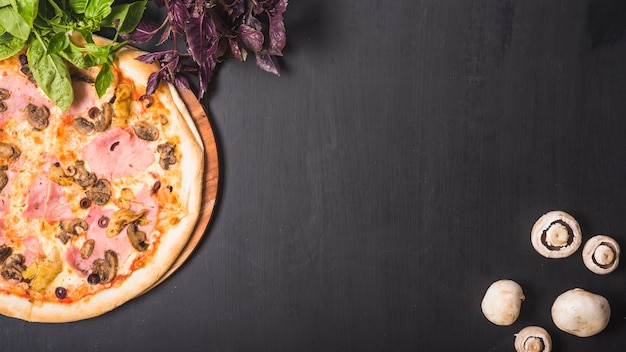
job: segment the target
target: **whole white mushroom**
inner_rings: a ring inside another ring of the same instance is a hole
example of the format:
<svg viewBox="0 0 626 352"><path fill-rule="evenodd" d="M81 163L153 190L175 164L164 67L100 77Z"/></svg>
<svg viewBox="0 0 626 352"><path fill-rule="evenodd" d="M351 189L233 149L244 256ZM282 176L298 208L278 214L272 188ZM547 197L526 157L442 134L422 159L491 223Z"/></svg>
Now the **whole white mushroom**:
<svg viewBox="0 0 626 352"><path fill-rule="evenodd" d="M517 352L552 352L552 341L550 335L544 328L537 326L527 326L515 334L515 340L514 345Z"/></svg>
<svg viewBox="0 0 626 352"><path fill-rule="evenodd" d="M581 337L588 337L599 333L607 326L610 318L610 306L608 300L600 295L589 292L581 288L576 288L567 291L558 296L554 302L551 311L553 321L558 328L568 333Z"/></svg>
<svg viewBox="0 0 626 352"><path fill-rule="evenodd" d="M513 324L519 316L522 302L525 298L521 287L516 281L505 279L493 282L487 290L481 303L481 308L484 315L488 320L497 325L505 326Z"/></svg>

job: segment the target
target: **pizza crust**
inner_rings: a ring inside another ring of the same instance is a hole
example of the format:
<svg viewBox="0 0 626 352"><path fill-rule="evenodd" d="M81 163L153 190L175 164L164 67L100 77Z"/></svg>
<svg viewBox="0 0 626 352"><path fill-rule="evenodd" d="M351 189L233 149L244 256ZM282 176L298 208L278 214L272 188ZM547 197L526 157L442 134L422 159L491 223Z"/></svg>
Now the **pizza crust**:
<svg viewBox="0 0 626 352"><path fill-rule="evenodd" d="M112 287L99 291L92 295L88 295L77 301L66 303L50 301L40 302L30 302L28 299L7 294L0 294L0 313L5 315L36 322L67 322L91 318L112 310L146 291L166 273L177 258L188 241L201 214L201 208L204 167L204 149L201 137L187 108L174 87L170 84L162 84L155 94L170 111L169 122L175 129L180 141L176 148L180 157L176 167L182 171L182 182L179 193L179 199L188 211L174 227L165 233L161 234L158 246L150 260L140 269L134 271L122 281L114 281ZM145 82L150 74L159 68L157 64L149 65L134 59L144 52L124 47L117 54L116 65L119 70L138 84ZM58 275L65 275L65 271Z"/></svg>

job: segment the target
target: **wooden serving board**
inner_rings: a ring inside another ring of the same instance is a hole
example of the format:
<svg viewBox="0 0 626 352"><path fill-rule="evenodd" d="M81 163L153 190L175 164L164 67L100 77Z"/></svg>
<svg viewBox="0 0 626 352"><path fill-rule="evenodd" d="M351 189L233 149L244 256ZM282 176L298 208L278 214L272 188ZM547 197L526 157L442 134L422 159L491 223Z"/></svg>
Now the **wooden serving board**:
<svg viewBox="0 0 626 352"><path fill-rule="evenodd" d="M177 259L165 274L153 285L146 292L153 288L165 280L179 268L188 258L197 246L203 237L213 213L217 195L219 174L219 167L217 147L211 124L204 109L197 99L192 91L179 89L179 93L186 105L193 119L200 134L205 149L204 158L203 193L200 216L193 232L188 242Z"/></svg>

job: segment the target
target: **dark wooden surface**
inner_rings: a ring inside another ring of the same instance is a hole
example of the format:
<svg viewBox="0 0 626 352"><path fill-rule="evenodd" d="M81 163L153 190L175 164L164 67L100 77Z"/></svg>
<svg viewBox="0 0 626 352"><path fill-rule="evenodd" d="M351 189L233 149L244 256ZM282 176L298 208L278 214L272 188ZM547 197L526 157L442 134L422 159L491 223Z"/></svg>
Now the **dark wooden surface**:
<svg viewBox="0 0 626 352"><path fill-rule="evenodd" d="M1 351L513 351L513 334L526 325L542 325L552 334L556 351L622 351L626 338L626 273L623 267L606 277L593 274L584 267L579 252L563 260L548 260L533 252L528 234L535 220L546 211L562 208L579 219L585 239L598 232L613 236L626 248L626 44L622 39L626 11L620 2L605 0L442 0L388 1L366 0L291 1L285 16L288 38L281 78L257 70L252 63L225 63L216 78L207 108L217 138L221 161L220 186L214 217L203 240L184 266L155 289L103 316L85 321L59 325L32 324L0 316ZM557 294L576 286L604 295L612 305L611 325L598 336L581 339L559 331L550 320L550 307ZM491 282L505 277L520 282L527 296L519 320L509 327L494 326L481 315L480 300Z"/></svg>

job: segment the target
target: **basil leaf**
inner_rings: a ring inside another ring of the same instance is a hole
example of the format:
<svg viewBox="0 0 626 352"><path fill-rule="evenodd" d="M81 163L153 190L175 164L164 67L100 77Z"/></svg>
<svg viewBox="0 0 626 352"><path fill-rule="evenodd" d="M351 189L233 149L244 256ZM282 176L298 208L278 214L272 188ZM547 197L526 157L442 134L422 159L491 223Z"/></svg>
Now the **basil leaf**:
<svg viewBox="0 0 626 352"><path fill-rule="evenodd" d="M18 12L23 18L30 27L32 27L35 19L37 17L39 4L39 0L21 0L17 2L17 8Z"/></svg>
<svg viewBox="0 0 626 352"><path fill-rule="evenodd" d="M84 14L86 10L88 4L88 0L69 0L69 5L72 10L77 14Z"/></svg>
<svg viewBox="0 0 626 352"><path fill-rule="evenodd" d="M112 83L114 79L114 74L109 63L106 63L102 65L101 69L96 78L95 83L95 87L99 97L103 96L108 88Z"/></svg>
<svg viewBox="0 0 626 352"><path fill-rule="evenodd" d="M0 42L0 60L3 60L12 56L21 50L25 46L25 41L19 38L11 36L12 35L8 34L2 36Z"/></svg>
<svg viewBox="0 0 626 352"><path fill-rule="evenodd" d="M48 45L48 49L47 50L48 54L54 54L58 53L62 51L70 45L70 41L68 37L65 33L61 32L56 34L51 37Z"/></svg>
<svg viewBox="0 0 626 352"><path fill-rule="evenodd" d="M111 7L113 3L113 0L89 0L84 14L86 19L102 19L109 15L111 11Z"/></svg>
<svg viewBox="0 0 626 352"><path fill-rule="evenodd" d="M61 110L66 111L73 102L74 96L68 67L61 57L57 54L48 54L40 36L36 35L31 38L28 46L27 55L31 70L36 81L41 88L45 93Z"/></svg>
<svg viewBox="0 0 626 352"><path fill-rule="evenodd" d="M101 46L97 44L87 43L84 47L87 51L88 54L96 58L103 59L107 59L109 52L109 47L107 46Z"/></svg>
<svg viewBox="0 0 626 352"><path fill-rule="evenodd" d="M101 25L103 27L117 28L118 32L124 34L132 32L139 23L146 7L147 1L138 1L132 3L113 6L109 15L102 20Z"/></svg>
<svg viewBox="0 0 626 352"><path fill-rule="evenodd" d="M30 26L22 16L14 9L11 7L8 6L0 8L0 24L5 28L7 32L11 33L12 35L25 41L28 37L30 33Z"/></svg>
<svg viewBox="0 0 626 352"><path fill-rule="evenodd" d="M70 42L68 46L58 53L59 55L77 67L81 68L85 68L89 67L86 61L86 57L81 49L80 49L75 45Z"/></svg>

